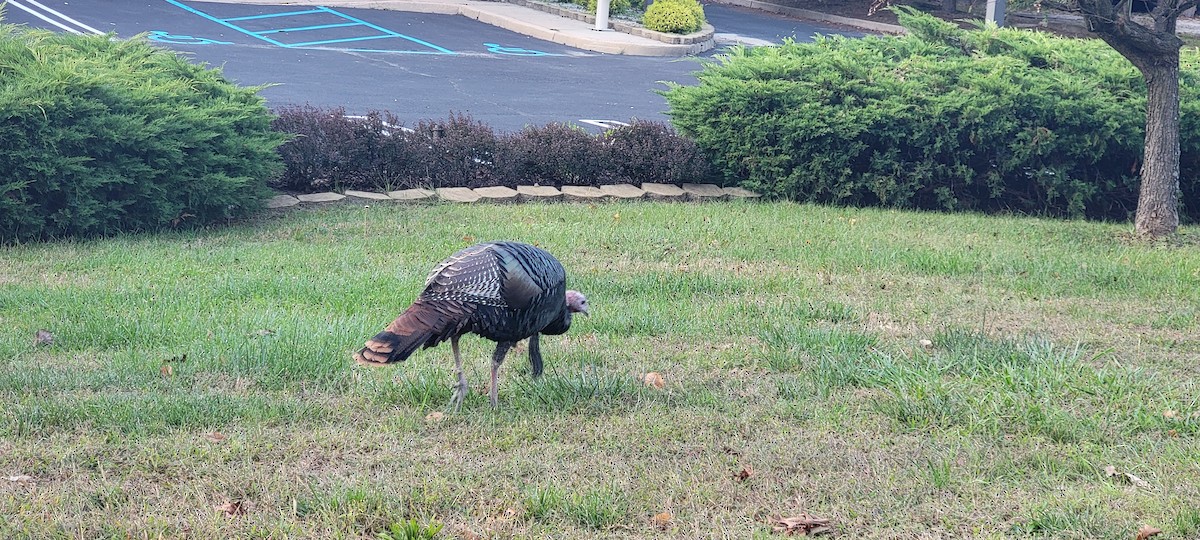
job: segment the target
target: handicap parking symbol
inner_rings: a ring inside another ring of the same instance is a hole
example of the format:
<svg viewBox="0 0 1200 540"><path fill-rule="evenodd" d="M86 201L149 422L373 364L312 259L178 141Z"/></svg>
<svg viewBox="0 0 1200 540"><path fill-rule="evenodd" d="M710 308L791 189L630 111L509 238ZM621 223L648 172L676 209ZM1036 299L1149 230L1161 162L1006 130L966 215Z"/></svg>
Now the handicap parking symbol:
<svg viewBox="0 0 1200 540"><path fill-rule="evenodd" d="M151 32L148 36L150 40L164 43L179 44L202 45L212 44L225 45L233 44L232 42L220 41L207 38L196 37L185 35L179 35L171 34L165 31L160 31L156 30Z"/></svg>
<svg viewBox="0 0 1200 540"><path fill-rule="evenodd" d="M514 47L506 47L493 43L484 43L483 45L487 48L488 52L499 54L522 56L560 56L556 54L540 51Z"/></svg>

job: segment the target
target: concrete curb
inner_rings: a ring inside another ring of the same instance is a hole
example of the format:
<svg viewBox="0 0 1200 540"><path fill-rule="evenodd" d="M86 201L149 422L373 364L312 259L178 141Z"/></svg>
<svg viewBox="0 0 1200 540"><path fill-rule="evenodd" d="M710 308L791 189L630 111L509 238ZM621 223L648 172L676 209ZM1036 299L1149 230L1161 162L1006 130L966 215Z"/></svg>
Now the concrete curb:
<svg viewBox="0 0 1200 540"><path fill-rule="evenodd" d="M278 194L263 201L268 209L280 209L298 206L305 207L328 205L332 203L379 204L433 201L457 204L491 203L496 204L563 201L592 203L606 201L635 201L639 200L674 201L758 200L762 195L737 187L722 188L713 184L684 184L680 186L672 184L644 183L639 187L628 184L619 184L600 186L563 186L562 190L547 186L519 186L515 189L500 186L472 189L468 188L408 189L384 193L350 190L343 193L328 192L296 195Z"/></svg>

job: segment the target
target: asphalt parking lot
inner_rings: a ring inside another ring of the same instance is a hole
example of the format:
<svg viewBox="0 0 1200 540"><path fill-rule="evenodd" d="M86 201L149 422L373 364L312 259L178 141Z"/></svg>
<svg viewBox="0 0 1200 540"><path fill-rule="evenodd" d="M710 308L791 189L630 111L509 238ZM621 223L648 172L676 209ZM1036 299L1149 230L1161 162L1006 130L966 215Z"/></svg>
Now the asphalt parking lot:
<svg viewBox="0 0 1200 540"><path fill-rule="evenodd" d="M175 0L143 0L136 2L77 2L41 0L12 0L6 12L6 21L81 33L114 33L123 39L139 35L220 69L230 78L243 85L266 85L260 92L271 106L302 104L344 107L350 115L376 110L392 112L407 124L463 112L500 130L518 130L524 126L568 121L594 129L633 119L666 120L667 104L659 93L669 82L688 84L695 81L693 73L702 67L696 58L640 57L593 53L533 38L461 16L322 6L237 4ZM779 34L795 34L801 40L816 32L834 30L747 10L709 5L713 25L732 27L745 34L755 28L763 40L778 41Z"/></svg>

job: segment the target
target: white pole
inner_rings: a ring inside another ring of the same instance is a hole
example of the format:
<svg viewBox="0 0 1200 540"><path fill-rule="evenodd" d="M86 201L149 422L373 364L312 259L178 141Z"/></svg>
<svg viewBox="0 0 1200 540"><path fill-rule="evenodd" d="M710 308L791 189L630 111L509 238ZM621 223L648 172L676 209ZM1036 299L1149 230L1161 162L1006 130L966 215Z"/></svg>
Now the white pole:
<svg viewBox="0 0 1200 540"><path fill-rule="evenodd" d="M594 30L599 31L604 31L608 30L608 23L610 8L610 4L611 0L598 0L595 25Z"/></svg>
<svg viewBox="0 0 1200 540"><path fill-rule="evenodd" d="M998 26L1004 27L1006 15L1007 0L988 0L986 7L986 16L985 20L989 22L993 22Z"/></svg>

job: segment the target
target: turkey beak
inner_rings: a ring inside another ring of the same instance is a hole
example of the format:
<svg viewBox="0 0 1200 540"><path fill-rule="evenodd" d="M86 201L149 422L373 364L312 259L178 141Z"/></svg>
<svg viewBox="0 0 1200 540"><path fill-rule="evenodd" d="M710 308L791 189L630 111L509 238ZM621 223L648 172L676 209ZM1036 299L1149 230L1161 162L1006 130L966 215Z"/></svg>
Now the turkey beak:
<svg viewBox="0 0 1200 540"><path fill-rule="evenodd" d="M591 317L590 316L589 310L587 306L582 306L582 308L580 312L585 316Z"/></svg>

